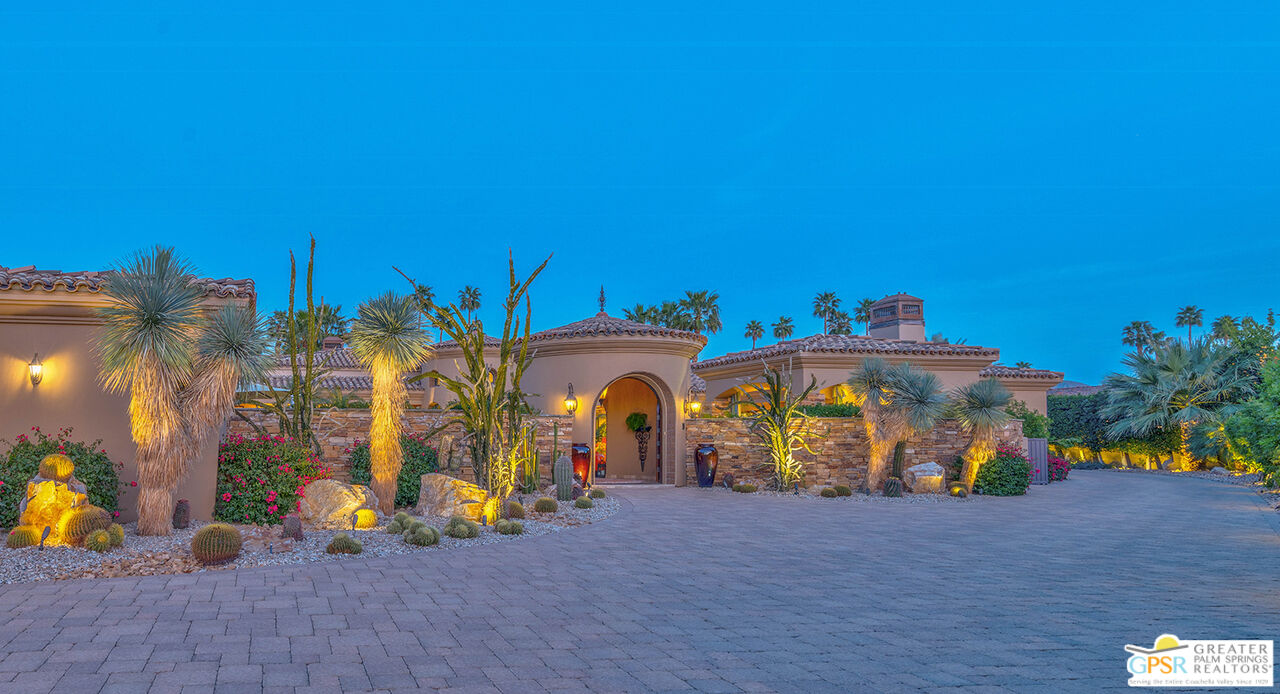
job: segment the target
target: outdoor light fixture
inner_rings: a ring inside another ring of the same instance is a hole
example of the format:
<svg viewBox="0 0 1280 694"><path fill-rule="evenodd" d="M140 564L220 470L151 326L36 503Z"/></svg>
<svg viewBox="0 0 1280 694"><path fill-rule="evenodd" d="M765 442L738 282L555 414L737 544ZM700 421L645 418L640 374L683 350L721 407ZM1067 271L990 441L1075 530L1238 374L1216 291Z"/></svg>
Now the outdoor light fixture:
<svg viewBox="0 0 1280 694"><path fill-rule="evenodd" d="M702 404L694 390L690 387L686 400L686 411L687 415L696 417L701 411Z"/></svg>
<svg viewBox="0 0 1280 694"><path fill-rule="evenodd" d="M571 415L575 413L578 406L578 400L575 395L573 385L570 381L568 385L568 391L564 401L566 411Z"/></svg>
<svg viewBox="0 0 1280 694"><path fill-rule="evenodd" d="M33 357L32 361L28 364L30 379L33 387L38 385L42 381L43 375L43 366L37 352Z"/></svg>

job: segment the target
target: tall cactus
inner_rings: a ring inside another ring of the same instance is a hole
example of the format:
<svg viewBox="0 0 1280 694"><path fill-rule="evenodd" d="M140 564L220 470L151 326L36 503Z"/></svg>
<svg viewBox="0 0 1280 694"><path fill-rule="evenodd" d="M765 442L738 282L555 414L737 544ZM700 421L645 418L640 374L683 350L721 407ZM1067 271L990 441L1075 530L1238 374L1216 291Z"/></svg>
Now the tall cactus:
<svg viewBox="0 0 1280 694"><path fill-rule="evenodd" d="M573 487L574 483L573 476L572 463L569 456L561 456L555 462L553 468L553 480L556 485L557 498L561 501L571 501L573 498Z"/></svg>

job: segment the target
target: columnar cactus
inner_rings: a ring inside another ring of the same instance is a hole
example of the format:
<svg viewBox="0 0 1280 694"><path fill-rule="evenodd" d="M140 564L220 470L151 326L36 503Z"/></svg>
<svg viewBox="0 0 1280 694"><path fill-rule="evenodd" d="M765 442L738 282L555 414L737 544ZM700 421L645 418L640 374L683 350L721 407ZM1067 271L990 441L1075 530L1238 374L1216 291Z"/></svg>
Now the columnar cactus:
<svg viewBox="0 0 1280 694"><path fill-rule="evenodd" d="M574 480L571 460L569 456L562 456L553 464L553 481L556 486L557 497L559 501L571 501L573 497Z"/></svg>
<svg viewBox="0 0 1280 694"><path fill-rule="evenodd" d="M106 530L112 523L110 516L105 510L100 507L89 504L85 504L70 509L63 513L58 522L58 534L65 543L77 545L82 544L87 535L96 530Z"/></svg>
<svg viewBox="0 0 1280 694"><path fill-rule="evenodd" d="M360 554L362 551L362 545L359 540L353 538L345 533L339 533L333 537L325 552L332 554Z"/></svg>
<svg viewBox="0 0 1280 694"><path fill-rule="evenodd" d="M97 552L104 552L110 550L112 546L111 536L107 530L95 530L87 535L84 540L85 548Z"/></svg>
<svg viewBox="0 0 1280 694"><path fill-rule="evenodd" d="M196 532L192 540L191 550L196 559L206 564L214 564L230 561L239 555L242 545L242 537L240 532L233 526L223 523L215 523L205 526Z"/></svg>
<svg viewBox="0 0 1280 694"><path fill-rule="evenodd" d="M13 549L23 548L38 545L41 540L41 529L34 526L17 526L9 532L6 541L6 547Z"/></svg>
<svg viewBox="0 0 1280 694"><path fill-rule="evenodd" d="M45 479L66 482L72 477L75 468L74 463L68 456L62 454L51 454L44 457L39 464L38 475Z"/></svg>

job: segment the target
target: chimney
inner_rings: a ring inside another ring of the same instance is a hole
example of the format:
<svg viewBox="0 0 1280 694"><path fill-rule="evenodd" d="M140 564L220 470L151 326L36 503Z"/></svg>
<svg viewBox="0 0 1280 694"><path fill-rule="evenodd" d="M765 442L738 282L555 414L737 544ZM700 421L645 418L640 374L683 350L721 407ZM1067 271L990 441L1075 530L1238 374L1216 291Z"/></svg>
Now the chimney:
<svg viewBox="0 0 1280 694"><path fill-rule="evenodd" d="M903 293L898 293L881 299L871 306L871 318L869 326L869 335L874 338L903 340L914 342L926 342L922 299Z"/></svg>

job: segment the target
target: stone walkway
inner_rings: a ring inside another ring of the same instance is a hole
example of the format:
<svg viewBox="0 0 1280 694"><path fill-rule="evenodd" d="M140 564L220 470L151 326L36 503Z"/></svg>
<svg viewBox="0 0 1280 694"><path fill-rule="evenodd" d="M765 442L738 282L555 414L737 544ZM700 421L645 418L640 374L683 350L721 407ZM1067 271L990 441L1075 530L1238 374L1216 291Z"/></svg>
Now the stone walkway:
<svg viewBox="0 0 1280 694"><path fill-rule="evenodd" d="M1185 638L1274 638L1280 635L1280 528L1250 490L1207 481L1109 472L1075 472L1071 481L1033 489L1028 497L961 504L885 504L736 495L692 489L626 488L624 510L607 522L529 541L405 557L179 576L0 586L0 692L320 692L448 688L455 692L631 691L792 692L907 691L957 687L965 691L1070 692L1126 687L1124 643L1148 644L1163 631Z"/></svg>

